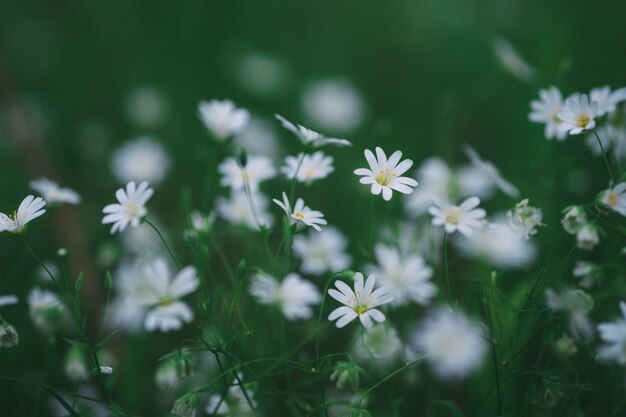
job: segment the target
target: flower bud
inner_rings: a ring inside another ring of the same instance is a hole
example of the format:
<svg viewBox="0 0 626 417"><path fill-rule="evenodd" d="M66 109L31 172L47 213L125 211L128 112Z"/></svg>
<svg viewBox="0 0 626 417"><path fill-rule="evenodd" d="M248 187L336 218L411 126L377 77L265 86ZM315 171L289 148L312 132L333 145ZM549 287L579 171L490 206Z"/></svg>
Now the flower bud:
<svg viewBox="0 0 626 417"><path fill-rule="evenodd" d="M3 319L0 319L0 348L8 348L17 346L19 341L19 336L15 328Z"/></svg>
<svg viewBox="0 0 626 417"><path fill-rule="evenodd" d="M171 411L172 414L182 417L195 417L196 414L197 402L198 401L197 394L192 392L183 395L183 396L176 400Z"/></svg>
<svg viewBox="0 0 626 417"><path fill-rule="evenodd" d="M581 227L578 231L576 236L577 240L578 247L583 250L592 250L599 242L599 235L597 227L591 223L587 223Z"/></svg>
<svg viewBox="0 0 626 417"><path fill-rule="evenodd" d="M64 371L67 377L71 380L75 382L86 381L89 377L89 370L87 366L86 361L85 354L80 350L74 347L70 347L66 355L64 367Z"/></svg>
<svg viewBox="0 0 626 417"><path fill-rule="evenodd" d="M157 369L155 375L155 382L158 388L162 390L168 390L176 388L180 382L178 376L176 367L173 361L168 360L161 364Z"/></svg>
<svg viewBox="0 0 626 417"><path fill-rule="evenodd" d="M335 365L334 370L330 377L331 381L336 381L336 385L338 389L343 389L347 386L349 386L349 389L354 390L358 389L359 381L359 373L363 371L357 365L352 362L339 361Z"/></svg>
<svg viewBox="0 0 626 417"><path fill-rule="evenodd" d="M576 234L583 225L587 223L587 216L585 210L580 206L568 206L564 211L564 216L561 223L566 231L571 234Z"/></svg>

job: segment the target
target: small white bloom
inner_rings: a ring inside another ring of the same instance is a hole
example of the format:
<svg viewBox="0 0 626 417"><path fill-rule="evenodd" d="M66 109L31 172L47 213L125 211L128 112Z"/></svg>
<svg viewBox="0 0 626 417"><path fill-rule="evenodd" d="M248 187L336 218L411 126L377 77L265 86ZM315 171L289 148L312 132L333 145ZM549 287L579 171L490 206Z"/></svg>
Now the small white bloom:
<svg viewBox="0 0 626 417"><path fill-rule="evenodd" d="M507 213L510 225L520 238L527 239L537 233L537 227L542 225L541 221L543 217L542 211L538 208L529 206L529 199L524 199L516 204L514 208Z"/></svg>
<svg viewBox="0 0 626 417"><path fill-rule="evenodd" d="M79 195L73 190L69 188L62 188L57 183L46 178L41 178L41 179L32 181L28 184L31 188L39 193L48 204L58 204L65 203L74 205L80 203L81 199Z"/></svg>
<svg viewBox="0 0 626 417"><path fill-rule="evenodd" d="M626 182L621 182L616 185L612 188L606 190L600 193L599 198L600 202L612 210L621 215L626 217Z"/></svg>
<svg viewBox="0 0 626 417"><path fill-rule="evenodd" d="M71 381L76 382L87 381L89 378L89 371L86 360L85 354L80 350L74 347L70 347L66 355L64 366L64 370L65 374Z"/></svg>
<svg viewBox="0 0 626 417"><path fill-rule="evenodd" d="M160 390L168 390L176 388L179 384L180 380L178 376L176 366L173 361L167 360L158 367L155 373L155 383Z"/></svg>
<svg viewBox="0 0 626 417"><path fill-rule="evenodd" d="M14 327L4 319L0 318L0 348L9 348L17 346L19 343L19 335Z"/></svg>
<svg viewBox="0 0 626 417"><path fill-rule="evenodd" d="M0 296L0 307L4 306L17 304L19 302L18 298L14 295L3 295L5 296Z"/></svg>
<svg viewBox="0 0 626 417"><path fill-rule="evenodd" d="M433 201L447 201L453 181L453 173L449 166L440 158L433 157L425 160L417 170L416 177L420 179L420 185L407 197L405 208L412 216L419 216L427 212Z"/></svg>
<svg viewBox="0 0 626 417"><path fill-rule="evenodd" d="M65 312L65 306L56 294L48 290L43 290L37 287L31 291L27 299L29 307L30 316L37 328L46 333L51 333L58 329L63 323Z"/></svg>
<svg viewBox="0 0 626 417"><path fill-rule="evenodd" d="M241 167L235 158L226 158L218 167L218 171L222 174L221 185L231 187L232 190L240 190L244 189L244 181L248 182L251 191L257 191L261 182L274 177L277 172L270 158L263 156L249 156L245 167Z"/></svg>
<svg viewBox="0 0 626 417"><path fill-rule="evenodd" d="M109 366L100 366L99 369L101 374L105 375L109 375L113 373L113 368Z"/></svg>
<svg viewBox="0 0 626 417"><path fill-rule="evenodd" d="M144 326L145 317L149 307L137 302L138 299L144 297L144 294L152 292L150 281L154 278L150 275L151 271L146 265L147 260L142 257L137 257L131 262L126 261L121 263L113 275L114 283L116 294L109 309L112 325L117 328L121 328L129 332L136 333L142 331Z"/></svg>
<svg viewBox="0 0 626 417"><path fill-rule="evenodd" d="M470 197L458 206L450 204L446 204L436 203L436 206L429 207L429 213L433 216L432 223L437 226L443 226L446 232L450 234L458 230L462 234L466 236L471 236L475 229L479 229L483 227L482 219L486 216L486 212L481 208L476 208L480 203L479 197Z"/></svg>
<svg viewBox="0 0 626 417"><path fill-rule="evenodd" d="M387 289L383 287L374 290L376 283L376 278L372 275L370 275L364 285L364 278L362 273L358 272L354 276L354 291L346 284L340 280L335 281L335 285L338 290L333 289L329 289L328 293L330 296L344 305L331 312L328 319L332 321L338 319L335 325L339 328L344 327L358 317L363 325L367 328L372 327L372 319L380 323L386 320L385 315L375 307L391 302L393 298Z"/></svg>
<svg viewBox="0 0 626 417"><path fill-rule="evenodd" d="M116 197L119 203L114 204L110 204L104 207L103 212L105 215L101 224L108 224L113 223L110 233L122 232L129 226L136 227L141 223L141 219L147 215L146 203L153 194L154 190L150 188L148 182L143 182L137 187L133 180L126 185L126 190L120 188L116 192Z"/></svg>
<svg viewBox="0 0 626 417"><path fill-rule="evenodd" d="M311 210L304 202L301 198L298 198L292 210L292 207L285 192L283 192L282 196L284 201L273 199L274 203L281 207L290 220L290 224L296 224L298 229L303 229L307 226L313 227L317 232L321 231L320 225L326 225L327 221L324 219L324 215L319 211Z"/></svg>
<svg viewBox="0 0 626 417"><path fill-rule="evenodd" d="M426 361L434 372L440 379L447 380L461 379L482 366L488 346L481 326L459 311L452 311L445 307L439 307L428 315L412 335L409 341L410 346L419 353L426 356Z"/></svg>
<svg viewBox="0 0 626 417"><path fill-rule="evenodd" d="M302 98L302 107L305 114L314 124L333 131L346 132L354 129L362 122L365 112L365 108L362 97L350 82L340 79L334 80L325 80L319 81L310 86L305 92Z"/></svg>
<svg viewBox="0 0 626 417"><path fill-rule="evenodd" d="M19 234L25 231L28 223L46 212L43 208L47 203L41 198L28 195L21 203L18 208L19 209L10 216L0 212L0 232L8 231L9 233Z"/></svg>
<svg viewBox="0 0 626 417"><path fill-rule="evenodd" d="M233 145L237 147L245 149L248 154L253 155L261 155L275 159L279 154L279 147L278 138L273 124L264 119L252 118L248 127L240 134L234 138Z"/></svg>
<svg viewBox="0 0 626 417"><path fill-rule="evenodd" d="M360 183L365 184L371 184L371 194L378 195L382 193L384 200L390 201L394 190L404 194L411 194L413 190L418 184L414 179L400 176L412 167L414 161L407 159L401 162L402 151L396 151L387 159L386 155L380 147L376 147L376 156L368 149L364 150L365 157L369 165L369 169L365 168L360 168L353 171L356 175L361 176Z"/></svg>
<svg viewBox="0 0 626 417"><path fill-rule="evenodd" d="M514 198L518 196L519 192L515 186L501 176L499 171L493 163L483 160L473 148L466 146L465 151L472 163L472 167L490 184L490 188L494 186L507 195ZM464 175L460 172L459 177L460 186L461 190L466 190L463 184ZM472 193L470 195L476 195L478 194Z"/></svg>
<svg viewBox="0 0 626 417"><path fill-rule="evenodd" d="M600 156L604 153L611 151L618 160L622 160L626 159L626 128L621 125L615 125L608 123L598 127L594 132L586 135L585 142L595 155ZM600 143L598 142L598 138L600 139Z"/></svg>
<svg viewBox="0 0 626 417"><path fill-rule="evenodd" d="M576 235L577 243L579 248L583 250L591 250L599 243L600 239L598 229L593 223L586 223L579 229Z"/></svg>
<svg viewBox="0 0 626 417"><path fill-rule="evenodd" d="M296 134L296 135L305 146L319 147L327 145L342 147L352 146L351 142L345 139L331 138L325 136L317 132L300 125L295 125L284 118L283 116L276 114L275 116L281 123L284 128Z"/></svg>
<svg viewBox="0 0 626 417"><path fill-rule="evenodd" d="M620 88L612 92L609 86L605 86L600 88L595 88L590 91L589 98L591 102L597 102L597 116L599 117L607 114L611 114L615 112L618 104L621 102L626 100L626 87Z"/></svg>
<svg viewBox="0 0 626 417"><path fill-rule="evenodd" d="M320 275L326 272L335 273L343 270L349 267L352 261L350 256L346 253L347 241L344 235L336 229L332 227L325 227L322 231L314 233L309 233L308 236L296 235L293 241L293 250L294 254L302 259L301 270L304 274Z"/></svg>
<svg viewBox="0 0 626 417"><path fill-rule="evenodd" d="M502 66L512 74L519 79L526 82L530 81L534 75L534 71L524 60L515 48L505 39L501 37L495 37L493 44L494 53L499 60Z"/></svg>
<svg viewBox="0 0 626 417"><path fill-rule="evenodd" d="M596 264L592 262L586 261L577 261L574 268L572 272L574 276L581 279L578 285L583 288L591 288L601 276L601 268Z"/></svg>
<svg viewBox="0 0 626 417"><path fill-rule="evenodd" d="M569 325L572 335L576 338L582 338L590 341L594 334L593 324L587 315L593 309L593 298L583 290L577 289L566 289L560 295L548 287L546 294L547 305L550 309L558 311L564 311L569 314L570 318Z"/></svg>
<svg viewBox="0 0 626 417"><path fill-rule="evenodd" d="M215 136L218 141L223 141L240 133L248 124L250 118L250 114L247 109L237 108L233 102L229 100L213 100L209 102L201 101L198 105L198 115L205 126Z"/></svg>
<svg viewBox="0 0 626 417"><path fill-rule="evenodd" d="M566 231L571 234L575 234L579 231L581 227L587 223L587 216L585 211L583 207L579 206L569 206L564 211L564 216L561 223Z"/></svg>
<svg viewBox="0 0 626 417"><path fill-rule="evenodd" d="M375 325L366 329L359 341L355 345L355 356L364 361L370 361L375 358L379 364L383 364L389 360L392 360L395 356L401 352L402 347L402 343L394 328L384 324L382 325Z"/></svg>
<svg viewBox="0 0 626 417"><path fill-rule="evenodd" d="M218 214L232 224L245 226L251 229L258 229L248 198L244 191L233 191L229 199L222 197L217 197L215 203ZM259 192L252 192L251 195L258 219L261 224L270 227L274 224L274 220L271 214L267 212L269 202L266 196Z"/></svg>
<svg viewBox="0 0 626 417"><path fill-rule="evenodd" d="M150 308L146 316L144 325L147 331L159 330L165 332L181 329L183 323L190 323L193 319L193 312L189 306L180 299L198 289L199 283L195 268L191 266L185 267L172 278L167 263L162 259L157 259L146 265L146 275L152 277L148 283L148 290L136 296L135 301L139 304Z"/></svg>
<svg viewBox="0 0 626 417"><path fill-rule="evenodd" d="M594 128L596 124L595 119L597 115L598 103L594 101L590 103L587 94L583 94L581 95L575 95L567 99L564 109L556 113L562 122L559 126L559 130L562 132L569 132L570 135L575 135L579 134L585 130L590 130Z"/></svg>
<svg viewBox="0 0 626 417"><path fill-rule="evenodd" d="M316 180L323 179L325 178L334 171L332 156L325 156L321 150L310 155L300 153L297 157L289 156L285 158L285 166L281 167L281 171L289 180L293 179L297 171L297 181L307 183L309 184Z"/></svg>
<svg viewBox="0 0 626 417"><path fill-rule="evenodd" d="M168 102L160 90L150 86L144 86L135 89L126 96L125 103L125 109L126 115L130 122L136 126L142 128L156 128L162 125L168 116L169 110Z"/></svg>
<svg viewBox="0 0 626 417"><path fill-rule="evenodd" d="M540 100L531 101L531 107L532 111L529 115L529 119L534 122L545 123L545 135L548 140L556 137L559 140L564 140L567 135L565 131L558 130L562 121L557 114L565 108L563 98L561 93L556 87L552 86L547 90L540 90L539 94Z"/></svg>
<svg viewBox="0 0 626 417"><path fill-rule="evenodd" d="M311 306L319 304L321 300L321 296L317 288L310 282L303 279L297 273L291 273L284 278L282 282L278 282L274 277L266 274L258 274L253 277L249 290L250 294L256 298L259 303L269 305L275 305L279 307L286 318L292 321L311 318L313 314Z"/></svg>
<svg viewBox="0 0 626 417"><path fill-rule="evenodd" d="M621 317L612 322L602 323L597 326L600 338L605 344L601 346L598 352L598 356L602 360L616 363L620 365L626 365L626 302L620 302Z"/></svg>
<svg viewBox="0 0 626 417"><path fill-rule="evenodd" d="M412 302L422 305L427 305L437 292L437 288L430 280L433 273L432 269L426 265L422 257L418 255L414 254L403 256L397 248L392 247L381 244L375 245L375 254L378 265L373 265L368 268L369 272L378 278L378 282L382 287L386 288L393 297L392 306L400 306Z"/></svg>
<svg viewBox="0 0 626 417"><path fill-rule="evenodd" d="M116 178L122 183L127 183L131 181L141 182L147 181L153 184L158 184L163 181L170 166L170 158L161 145L153 139L145 135L125 144L114 152L111 164L111 169Z"/></svg>
<svg viewBox="0 0 626 417"><path fill-rule="evenodd" d="M200 212L196 210L190 213L189 219L192 227L195 232L200 233L205 233L209 232L212 228L217 216L216 212L212 212L207 215Z"/></svg>

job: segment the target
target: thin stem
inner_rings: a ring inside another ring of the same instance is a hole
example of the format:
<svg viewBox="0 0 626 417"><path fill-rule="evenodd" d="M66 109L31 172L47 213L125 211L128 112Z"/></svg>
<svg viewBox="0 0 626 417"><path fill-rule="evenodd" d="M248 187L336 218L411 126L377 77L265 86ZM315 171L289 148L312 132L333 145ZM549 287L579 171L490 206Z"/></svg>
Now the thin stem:
<svg viewBox="0 0 626 417"><path fill-rule="evenodd" d="M368 245L367 249L368 253L372 253L373 242L373 238L374 232L373 234L374 224L374 217L375 201L376 197L372 194L371 198L369 216L369 220L368 241L367 239Z"/></svg>
<svg viewBox="0 0 626 417"><path fill-rule="evenodd" d="M211 236L210 241L216 252L219 258L225 269L234 289L236 286L236 279L233 272L231 267L229 264L224 252L220 246Z"/></svg>
<svg viewBox="0 0 626 417"><path fill-rule="evenodd" d="M320 369L319 342L320 329L322 317L326 300L326 296L328 292L328 288L334 276L333 274L327 281L325 285L320 308L316 329L316 369L319 373Z"/></svg>
<svg viewBox="0 0 626 417"><path fill-rule="evenodd" d="M600 138L596 130L592 130L596 138L601 150L605 165L609 175L611 183L611 185L614 184L614 179L606 153L604 147Z"/></svg>
<svg viewBox="0 0 626 417"><path fill-rule="evenodd" d="M153 228L160 238L163 244L169 253L170 256L176 265L179 270L182 269L181 265L174 254L164 237L157 227L149 220L147 218L143 218L143 222L147 224Z"/></svg>
<svg viewBox="0 0 626 417"><path fill-rule="evenodd" d="M289 201L292 202L295 196L296 187L297 183L297 178L303 162L305 156L305 152L304 152L300 154L297 166L296 167L294 174L291 180L290 186Z"/></svg>
<svg viewBox="0 0 626 417"><path fill-rule="evenodd" d="M373 391L381 385L396 375L402 372L412 366L421 362L426 356L424 356L407 363L401 367L393 371L371 387L364 392L361 396L359 400L359 409L362 403L367 396Z"/></svg>
<svg viewBox="0 0 626 417"><path fill-rule="evenodd" d="M444 232L443 243L444 266L444 271L449 300L452 301L452 295L450 281L449 276L448 255L447 251L448 241L448 233Z"/></svg>

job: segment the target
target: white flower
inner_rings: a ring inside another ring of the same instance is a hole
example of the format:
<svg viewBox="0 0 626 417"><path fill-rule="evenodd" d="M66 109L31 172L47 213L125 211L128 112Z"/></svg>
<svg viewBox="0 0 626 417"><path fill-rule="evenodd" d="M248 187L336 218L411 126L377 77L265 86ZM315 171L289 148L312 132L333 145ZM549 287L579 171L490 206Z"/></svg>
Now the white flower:
<svg viewBox="0 0 626 417"><path fill-rule="evenodd" d="M400 306L412 302L422 305L427 305L437 292L437 287L430 280L433 272L431 268L427 266L421 256L414 254L403 256L396 248L380 244L375 245L375 255L378 264L369 267L370 273L377 277L380 285L388 290L393 297L392 306Z"/></svg>
<svg viewBox="0 0 626 417"><path fill-rule="evenodd" d="M127 183L131 181L141 182L147 181L153 184L158 184L163 181L170 166L170 158L161 145L150 137L144 136L125 144L114 152L111 164L112 171L116 178L122 183Z"/></svg>
<svg viewBox="0 0 626 417"><path fill-rule="evenodd" d="M240 133L248 124L250 118L250 114L247 109L237 108L233 102L229 100L213 100L209 102L203 101L198 104L198 116L204 124L207 129L210 130L217 140L223 141Z"/></svg>
<svg viewBox="0 0 626 417"><path fill-rule="evenodd" d="M387 289L383 287L374 290L376 283L376 278L372 275L370 275L364 285L364 278L362 273L358 272L354 276L354 291L342 281L335 281L335 285L339 291L333 289L329 289L328 294L336 300L345 305L332 311L327 319L332 321L338 319L335 325L339 328L344 327L358 317L363 325L367 328L372 327L372 319L380 323L385 321L385 315L375 307L391 302L393 298Z"/></svg>
<svg viewBox="0 0 626 417"><path fill-rule="evenodd" d="M529 199L524 199L516 204L514 208L507 213L510 225L520 238L527 239L537 233L537 227L543 224L541 222L543 216L542 211L538 208L529 206Z"/></svg>
<svg viewBox="0 0 626 417"><path fill-rule="evenodd" d="M413 193L408 196L405 207L407 211L414 216L419 216L427 212L433 201L443 201L447 200L453 179L453 174L451 170L445 162L439 158L434 157L425 160L417 170L416 177L421 179L419 187L415 189Z"/></svg>
<svg viewBox="0 0 626 417"><path fill-rule="evenodd" d="M248 127L240 134L234 138L233 144L237 147L245 149L249 155L263 155L275 159L279 153L279 149L278 138L273 125L264 119L252 118Z"/></svg>
<svg viewBox="0 0 626 417"><path fill-rule="evenodd" d="M480 199L476 197L470 197L459 206L448 204L434 203L438 205L429 208L429 212L433 217L432 224L444 227L446 233L453 233L458 230L462 234L466 236L472 236L474 229L479 229L483 227L482 219L487 215L484 209L476 208L480 203Z"/></svg>
<svg viewBox="0 0 626 417"><path fill-rule="evenodd" d="M199 283L195 268L191 266L186 267L181 270L171 279L171 273L165 260L159 258L147 264L145 275L151 277L147 284L147 290L136 296L135 301L140 305L150 307L145 319L144 327L148 331L159 330L163 332L181 329L183 323L190 323L193 319L193 312L189 306L180 299L198 289Z"/></svg>
<svg viewBox="0 0 626 417"><path fill-rule="evenodd" d="M4 319L0 318L0 348L9 348L17 346L19 343L19 335L14 327Z"/></svg>
<svg viewBox="0 0 626 417"><path fill-rule="evenodd" d="M363 152L370 168L360 168L353 171L356 175L361 176L360 183L365 184L371 184L371 192L374 196L382 193L384 200L388 201L392 199L393 189L404 194L411 194L413 190L418 184L414 179L400 176L413 166L413 160L407 159L401 162L402 152L398 151L394 152L388 160L383 150L379 147L376 147L376 157L368 148Z"/></svg>
<svg viewBox="0 0 626 417"><path fill-rule="evenodd" d="M217 216L216 212L212 212L206 215L196 210L190 213L189 218L192 227L195 232L204 233L209 232L212 228Z"/></svg>
<svg viewBox="0 0 626 417"><path fill-rule="evenodd" d="M570 135L575 135L579 134L585 130L590 130L594 128L596 124L595 119L597 115L598 103L593 101L589 104L589 97L585 94L580 95L575 95L567 99L564 109L558 112L557 115L562 121L558 128L562 132L569 132Z"/></svg>
<svg viewBox="0 0 626 417"><path fill-rule="evenodd" d="M583 288L591 288L601 275L601 268L596 264L592 262L586 261L578 261L575 263L575 267L572 272L575 277L581 278L581 279L578 285Z"/></svg>
<svg viewBox="0 0 626 417"><path fill-rule="evenodd" d="M310 155L300 153L297 157L289 156L285 158L285 166L281 167L281 172L285 174L288 179L293 179L297 171L297 181L301 182L310 183L316 180L325 178L334 171L332 156L325 156L321 150Z"/></svg>
<svg viewBox="0 0 626 417"><path fill-rule="evenodd" d="M584 291L579 289L565 289L562 294L557 294L553 289L547 288L546 295L547 305L550 309L564 311L569 314L570 318L569 325L572 335L576 338L583 338L590 341L594 334L593 324L587 315L593 309L593 300L591 296Z"/></svg>
<svg viewBox="0 0 626 417"><path fill-rule="evenodd" d="M105 375L109 375L113 373L113 368L109 366L100 366L99 369L101 374Z"/></svg>
<svg viewBox="0 0 626 417"><path fill-rule="evenodd" d="M428 315L412 335L409 342L411 346L421 354L426 356L426 360L436 375L443 380L451 380L463 378L482 365L488 347L484 337L484 331L480 326L462 313L457 311L451 311L445 307L440 307Z"/></svg>
<svg viewBox="0 0 626 417"><path fill-rule="evenodd" d="M216 210L220 216L235 225L242 225L252 229L259 229L255 221L249 201L244 191L233 191L229 199L222 197L217 197L215 203ZM274 220L271 214L267 212L269 202L266 196L259 192L252 192L251 195L259 222L263 225L270 227L274 224Z"/></svg>
<svg viewBox="0 0 626 417"><path fill-rule="evenodd" d="M619 125L618 126L608 123L598 127L594 132L586 135L585 142L595 155L600 156L604 153L611 151L617 159L622 160L626 158L626 127ZM598 143L598 138L600 139L600 143ZM597 138L595 133L597 133Z"/></svg>
<svg viewBox="0 0 626 417"><path fill-rule="evenodd" d="M135 89L126 96L125 103L125 109L126 115L131 123L141 128L159 128L167 118L169 111L168 103L162 92L155 88L150 86L144 86Z"/></svg>
<svg viewBox="0 0 626 417"><path fill-rule="evenodd" d="M252 192L258 190L260 182L274 177L277 172L270 158L263 156L248 156L246 167L241 167L235 158L227 158L218 166L218 170L223 176L221 180L221 185L231 187L232 190L239 190L244 189L244 181L247 181Z"/></svg>
<svg viewBox="0 0 626 417"><path fill-rule="evenodd" d="M494 185L504 193L511 197L517 197L519 193L516 187L501 176L498 169L490 162L484 161L473 148L466 146L465 151L472 163L472 167L489 183L489 189ZM460 189L466 191L465 187L463 187L463 180L464 176L461 172L459 175ZM471 193L472 195L476 195L475 193Z"/></svg>
<svg viewBox="0 0 626 417"><path fill-rule="evenodd" d="M326 129L334 131L346 132L354 129L362 122L365 110L363 100L359 93L352 84L345 80L339 79L334 80L325 80L319 81L310 86L305 92L302 98L302 107L305 114L314 124Z"/></svg>
<svg viewBox="0 0 626 417"><path fill-rule="evenodd" d="M552 86L547 90L540 90L539 95L541 100L536 100L531 102L531 107L532 111L529 115L529 119L534 122L545 123L545 137L550 140L555 137L559 140L564 140L567 136L565 131L558 130L562 121L557 114L565 108L563 98L561 93L556 87Z"/></svg>
<svg viewBox="0 0 626 417"><path fill-rule="evenodd" d="M325 136L319 133L300 125L295 125L284 118L283 116L276 114L275 116L281 123L283 127L292 132L295 133L302 143L306 146L319 147L327 145L342 147L352 146L351 142L345 139L331 138Z"/></svg>
<svg viewBox="0 0 626 417"><path fill-rule="evenodd" d="M490 224L490 225L477 231L469 239L461 239L456 242L461 252L468 256L479 258L486 258L493 266L503 268L522 268L528 266L536 258L537 252L536 248L531 240L524 239L520 239L518 233L509 224Z"/></svg>
<svg viewBox="0 0 626 417"><path fill-rule="evenodd" d="M621 317L612 322L602 323L597 326L600 338L605 344L601 346L598 352L598 355L600 359L605 361L614 362L620 365L626 365L626 302L620 302Z"/></svg>
<svg viewBox="0 0 626 417"><path fill-rule="evenodd" d="M313 314L312 305L320 304L321 296L318 290L312 283L301 278L301 276L295 273L291 273L284 278L280 283L272 276L265 274L258 274L253 277L249 290L250 294L256 298L259 303L269 305L275 305L279 307L286 318L292 321L311 318Z"/></svg>
<svg viewBox="0 0 626 417"><path fill-rule="evenodd" d="M126 190L120 188L116 192L116 197L119 203L114 204L110 204L104 207L103 212L105 215L101 224L108 224L113 223L111 233L121 232L125 230L130 223L130 227L136 227L141 223L141 219L147 215L146 203L153 194L154 190L150 188L148 182L143 182L137 187L133 180L126 185Z"/></svg>
<svg viewBox="0 0 626 417"><path fill-rule="evenodd" d="M18 299L15 295L3 295L5 296L0 296L0 307L4 306L17 304L19 300Z"/></svg>
<svg viewBox="0 0 626 417"><path fill-rule="evenodd" d="M385 365L397 355L401 352L402 347L402 343L394 328L384 325L375 325L364 330L363 334L355 344L354 349L355 356L362 361L372 364L374 358L377 365Z"/></svg>
<svg viewBox="0 0 626 417"><path fill-rule="evenodd" d="M70 347L66 355L64 366L64 371L67 377L72 381L76 382L87 381L89 378L89 370L86 361L85 354L79 349L74 347Z"/></svg>
<svg viewBox="0 0 626 417"><path fill-rule="evenodd" d="M569 206L564 211L564 216L561 223L566 231L571 234L576 234L580 229L583 225L587 223L587 216L585 211L583 207L579 206Z"/></svg>
<svg viewBox="0 0 626 417"><path fill-rule="evenodd" d="M520 80L528 82L533 78L534 71L524 60L515 48L505 39L501 37L495 37L493 44L494 53L503 67Z"/></svg>
<svg viewBox="0 0 626 417"><path fill-rule="evenodd" d="M352 261L350 256L346 253L347 241L343 234L333 227L326 227L322 231L315 233L309 233L308 236L296 235L293 241L293 253L302 259L301 270L304 274L320 275L326 272L336 273L349 267Z"/></svg>
<svg viewBox="0 0 626 417"><path fill-rule="evenodd" d="M616 185L612 188L606 190L600 193L599 198L600 202L622 216L626 216L626 182L621 182Z"/></svg>
<svg viewBox="0 0 626 417"><path fill-rule="evenodd" d="M155 383L159 389L164 390L168 390L176 388L179 384L180 380L178 376L176 366L173 361L167 360L160 365L157 369L155 373Z"/></svg>
<svg viewBox="0 0 626 417"><path fill-rule="evenodd" d="M581 227L576 234L577 243L579 248L583 250L591 250L598 244L600 240L599 236L598 229L593 223L587 223Z"/></svg>
<svg viewBox="0 0 626 417"><path fill-rule="evenodd" d="M30 292L27 301L29 305L30 316L37 328L44 332L52 333L61 326L64 320L65 306L56 294L48 290L43 290L37 287Z"/></svg>
<svg viewBox="0 0 626 417"><path fill-rule="evenodd" d="M42 208L46 205L46 202L41 198L28 195L20 204L17 211L10 216L0 212L0 232L8 231L9 233L19 234L26 230L27 223L42 215L47 211Z"/></svg>
<svg viewBox="0 0 626 417"><path fill-rule="evenodd" d="M280 207L281 207L290 220L290 224L296 224L298 229L302 229L308 226L313 227L317 232L321 231L320 225L326 225L327 221L324 219L324 215L319 211L311 210L304 202L301 198L298 198L292 210L292 208L288 199L287 195L283 192L282 196L283 200L282 202L276 199L272 200Z"/></svg>
<svg viewBox="0 0 626 417"><path fill-rule="evenodd" d="M32 181L28 184L31 188L41 194L44 200L49 204L62 204L60 203L76 204L80 203L81 199L79 195L73 190L69 188L62 188L57 183L46 178L41 178L41 179Z"/></svg>
<svg viewBox="0 0 626 417"><path fill-rule="evenodd" d="M600 88L595 88L590 91L589 98L591 102L597 102L597 115L598 117L615 112L618 104L626 99L626 87L620 88L612 92L609 86L605 86Z"/></svg>

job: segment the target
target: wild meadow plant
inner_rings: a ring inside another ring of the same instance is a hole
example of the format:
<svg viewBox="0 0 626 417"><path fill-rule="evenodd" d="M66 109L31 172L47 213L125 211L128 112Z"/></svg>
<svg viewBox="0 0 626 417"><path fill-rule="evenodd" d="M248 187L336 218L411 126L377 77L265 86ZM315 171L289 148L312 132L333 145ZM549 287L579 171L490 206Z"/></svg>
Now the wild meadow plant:
<svg viewBox="0 0 626 417"><path fill-rule="evenodd" d="M572 197L571 205L557 208L549 202L529 198L474 149L466 146L468 164L454 168L437 156L425 157L415 173L403 152L382 146L364 150L361 167L335 167L335 153L362 153L347 139L329 137L275 115L298 151L279 168L272 157L247 151L236 140L252 122L251 113L228 100L200 102L197 116L207 130L215 157L207 169L210 211L200 211L193 204L201 198L188 191L161 198L180 199L184 220L170 222L152 212L151 201L171 167L171 158L156 140L143 136L121 147L112 157L113 174L125 185L115 192L116 202L103 207L101 223L122 239L127 250L104 276L70 276L67 261L73 254L59 247L54 265L30 246L30 228L38 228L58 206L84 204L78 193L44 177L29 184L42 197L26 196L13 214L0 214L2 239L14 239L46 275L40 284L33 283L26 300L33 326L43 334L63 376L28 371L20 375L0 375L0 381L19 393L29 385L39 390L32 403L18 405L25 415L107 415L352 416L617 416L626 414L623 367L626 363L626 299L623 270L626 205L626 176L618 162L626 158L625 89L599 88L565 98L557 87L549 87L531 105L530 121L545 124L545 138L561 141L580 135L603 161L590 161L606 170L606 188L593 195ZM331 212L315 210L323 202L303 197L309 187L325 188L327 199L340 192L327 177L350 171L370 192L346 207L335 203ZM0 295L0 349L22 349L34 344L5 318L20 300L13 294ZM368 212L360 234L346 235L335 219L338 212ZM95 306L83 294L86 280L96 284L107 296ZM550 246L539 245L536 239L547 228L559 229L560 238ZM544 210L562 210L562 223L544 223ZM392 212L382 205L403 198L404 213ZM335 114L322 111L315 117L342 126ZM326 102L321 91L308 92L307 103ZM499 193L510 202L500 207L489 201ZM511 271L523 271L521 282L510 282ZM135 392L143 398L140 405L127 399ZM605 250L596 257L592 252L603 242ZM268 183L280 191L267 195Z"/></svg>

